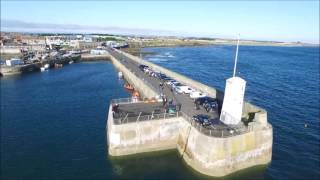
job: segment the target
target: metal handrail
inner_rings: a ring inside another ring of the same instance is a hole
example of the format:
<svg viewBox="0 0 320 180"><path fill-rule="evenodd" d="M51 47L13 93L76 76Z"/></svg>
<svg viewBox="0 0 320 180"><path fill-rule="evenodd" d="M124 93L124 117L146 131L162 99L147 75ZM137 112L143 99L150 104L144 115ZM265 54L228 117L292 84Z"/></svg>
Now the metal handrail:
<svg viewBox="0 0 320 180"><path fill-rule="evenodd" d="M178 117L180 117L182 115L180 111L175 112L177 113L165 113L155 114L145 115L141 116L140 112L138 115L132 116L130 118L129 114L125 114L127 115L123 118L114 118L114 122L118 122L115 124L121 124L134 123L144 121L152 120L167 119Z"/></svg>
<svg viewBox="0 0 320 180"><path fill-rule="evenodd" d="M215 129L203 127L203 126L195 121L189 116L184 112L181 112L181 113L185 120L186 120L195 128L202 134L214 137L226 138L229 137L246 133L252 131L253 129L249 127L244 128L240 129L232 128L231 127L221 128Z"/></svg>
<svg viewBox="0 0 320 180"><path fill-rule="evenodd" d="M208 136L212 137L225 138L250 132L254 129L247 127L244 129L236 129L229 127L219 129L210 129L203 126L195 121L191 118L185 113L181 111L177 111L177 112L173 114L167 113L153 114L141 116L141 114L129 117L129 114L126 114L125 117L121 118L114 118L114 122L117 124L137 123L138 122L153 120L166 119L174 118L183 116L185 120L189 122L191 126L192 126L196 129L201 133Z"/></svg>
<svg viewBox="0 0 320 180"><path fill-rule="evenodd" d="M124 104L137 103L142 102L139 98L135 98L129 97L131 98L125 98L113 99L111 100L111 104Z"/></svg>

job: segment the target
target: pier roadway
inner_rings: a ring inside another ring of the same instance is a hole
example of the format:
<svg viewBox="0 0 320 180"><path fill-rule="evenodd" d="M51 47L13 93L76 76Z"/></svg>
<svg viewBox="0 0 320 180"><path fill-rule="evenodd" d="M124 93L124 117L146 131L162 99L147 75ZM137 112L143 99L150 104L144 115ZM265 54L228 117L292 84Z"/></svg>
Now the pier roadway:
<svg viewBox="0 0 320 180"><path fill-rule="evenodd" d="M153 89L155 89L159 94L163 93L168 100L173 100L173 102L177 104L181 104L181 111L186 115L191 118L195 115L202 114L208 115L213 119L217 119L219 116L218 112L214 111L212 112L208 112L202 108L200 110L196 110L195 107L194 100L190 98L188 94L178 94L174 91L172 91L170 87L159 79L154 77L149 76L139 69L139 64L122 54L111 49L108 49L109 53L121 63L138 77L143 80L147 82L147 84L151 85ZM160 83L164 84L164 89L160 88Z"/></svg>

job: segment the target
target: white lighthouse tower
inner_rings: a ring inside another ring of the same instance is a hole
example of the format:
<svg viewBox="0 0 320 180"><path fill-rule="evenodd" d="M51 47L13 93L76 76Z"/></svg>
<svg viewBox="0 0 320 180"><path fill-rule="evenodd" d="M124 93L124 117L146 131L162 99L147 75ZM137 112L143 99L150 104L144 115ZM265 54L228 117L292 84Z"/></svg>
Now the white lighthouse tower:
<svg viewBox="0 0 320 180"><path fill-rule="evenodd" d="M220 117L220 121L221 121L225 124L231 125L235 125L239 123L241 120L243 107L244 97L246 82L244 79L235 76L238 56L239 40L239 36L238 38L236 52L235 61L234 66L233 77L230 78L226 80L226 84L224 97L222 109Z"/></svg>

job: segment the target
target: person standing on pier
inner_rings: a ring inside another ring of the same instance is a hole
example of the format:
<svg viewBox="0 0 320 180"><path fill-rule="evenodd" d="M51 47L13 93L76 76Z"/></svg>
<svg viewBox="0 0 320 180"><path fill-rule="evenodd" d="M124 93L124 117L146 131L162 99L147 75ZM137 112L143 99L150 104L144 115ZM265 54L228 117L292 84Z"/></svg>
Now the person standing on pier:
<svg viewBox="0 0 320 180"><path fill-rule="evenodd" d="M163 107L165 107L167 103L167 99L164 95L162 98L163 102L162 100L163 104Z"/></svg>
<svg viewBox="0 0 320 180"><path fill-rule="evenodd" d="M159 84L159 90L161 93L161 95L162 93L163 95L164 85L161 81Z"/></svg>

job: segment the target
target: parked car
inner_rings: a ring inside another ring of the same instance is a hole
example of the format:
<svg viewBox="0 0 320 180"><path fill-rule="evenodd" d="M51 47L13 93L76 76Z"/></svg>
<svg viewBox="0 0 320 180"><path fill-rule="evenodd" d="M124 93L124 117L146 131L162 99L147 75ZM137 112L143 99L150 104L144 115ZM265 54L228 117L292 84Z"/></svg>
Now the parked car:
<svg viewBox="0 0 320 180"><path fill-rule="evenodd" d="M204 107L204 108L207 112L212 111L218 108L218 103L216 98L211 98L213 97L204 96L206 97L202 97L195 99L196 110L197 109L199 109L201 105L202 106Z"/></svg>
<svg viewBox="0 0 320 180"><path fill-rule="evenodd" d="M174 82L178 82L173 79L172 79L170 80L169 80L165 82L167 85L170 85Z"/></svg>
<svg viewBox="0 0 320 180"><path fill-rule="evenodd" d="M200 115L196 115L192 117L193 120L202 125L207 124L208 124L209 121L210 123L210 116L202 114L198 114Z"/></svg>
<svg viewBox="0 0 320 180"><path fill-rule="evenodd" d="M174 84L173 82L171 86L174 90L176 88L174 87L182 86L184 85L178 82L174 82Z"/></svg>
<svg viewBox="0 0 320 180"><path fill-rule="evenodd" d="M204 119L202 123L203 126L210 126L212 123L211 119L207 118L208 119Z"/></svg>
<svg viewBox="0 0 320 180"><path fill-rule="evenodd" d="M149 73L147 72L151 71L151 69L147 67L145 67L144 70L145 73Z"/></svg>
<svg viewBox="0 0 320 180"><path fill-rule="evenodd" d="M218 99L214 98L208 96L203 97L197 98L195 100L195 104L202 105L207 102L214 101L218 101L216 100Z"/></svg>
<svg viewBox="0 0 320 180"><path fill-rule="evenodd" d="M142 71L144 71L144 67L145 68L149 67L145 65L140 64L142 65L139 65L139 69Z"/></svg>
<svg viewBox="0 0 320 180"><path fill-rule="evenodd" d="M190 93L190 98L194 99L199 98L205 97L206 95L206 94L199 91L194 91Z"/></svg>
<svg viewBox="0 0 320 180"><path fill-rule="evenodd" d="M181 86L177 86L174 88L175 92L176 92L180 94L184 93L183 92L183 89L182 91Z"/></svg>
<svg viewBox="0 0 320 180"><path fill-rule="evenodd" d="M152 77L158 78L158 73L156 72L154 72L154 76Z"/></svg>
<svg viewBox="0 0 320 180"><path fill-rule="evenodd" d="M159 78L161 80L165 79L166 78L168 77L164 74L160 73Z"/></svg>
<svg viewBox="0 0 320 180"><path fill-rule="evenodd" d="M169 81L173 79L169 77L164 78L161 80L165 81Z"/></svg>
<svg viewBox="0 0 320 180"><path fill-rule="evenodd" d="M216 101L208 101L204 103L203 106L207 112L216 110L218 107L218 102Z"/></svg>

